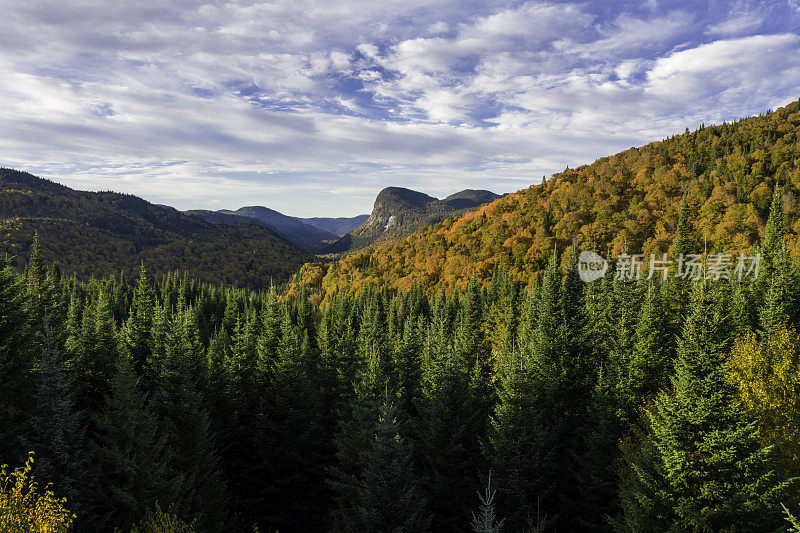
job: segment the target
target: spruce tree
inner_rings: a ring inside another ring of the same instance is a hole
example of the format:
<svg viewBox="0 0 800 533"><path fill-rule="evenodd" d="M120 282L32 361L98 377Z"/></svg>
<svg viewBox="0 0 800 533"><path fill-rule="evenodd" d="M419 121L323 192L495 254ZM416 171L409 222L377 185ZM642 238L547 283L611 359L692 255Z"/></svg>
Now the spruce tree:
<svg viewBox="0 0 800 533"><path fill-rule="evenodd" d="M310 341L307 312L301 308L297 315L299 323L295 323L289 316L285 317L279 356L272 371L270 384L265 393L262 415L259 420L263 426L260 440L253 444L258 455L257 462L263 466L263 483L255 495L260 513L259 524L268 524L276 529L307 530L322 524L332 496L325 482L326 472L333 462L334 451L330 437L335 428L328 426L330 406L325 403L327 395L323 385L327 380L321 375L318 354Z"/></svg>
<svg viewBox="0 0 800 533"><path fill-rule="evenodd" d="M459 529L467 526L470 496L479 481L478 473L485 470L479 447L479 439L486 422L477 408L471 386L471 375L465 371L460 359L439 335L433 324L422 382L423 386L419 409L420 417L414 430L416 446L416 461L426 476L422 483L432 516L432 529Z"/></svg>
<svg viewBox="0 0 800 533"><path fill-rule="evenodd" d="M194 347L180 340L188 335L184 330L194 324L179 315L170 336L170 348L159 370L159 375L153 398L154 405L170 456L174 458L171 466L176 470L177 510L184 518L196 520L198 527L221 532L227 527L227 488L220 469L215 440L196 376Z"/></svg>
<svg viewBox="0 0 800 533"><path fill-rule="evenodd" d="M537 382L538 376L531 358L517 352L508 355L501 370L499 393L499 402L492 417L488 452L491 458L492 471L496 474L497 486L501 496L501 514L507 518L510 527L518 529L525 526L528 518L535 515L537 502L542 501L549 502L554 489L554 481L559 468L554 456L555 436L542 410L540 391L541 383Z"/></svg>
<svg viewBox="0 0 800 533"><path fill-rule="evenodd" d="M473 533L501 533L505 519L498 519L496 515L494 500L496 491L492 489L491 482L491 473L490 471L485 494L478 493L479 498L481 505L477 515L473 512L473 519L471 524Z"/></svg>
<svg viewBox="0 0 800 533"><path fill-rule="evenodd" d="M125 528L130 526L158 503L166 507L172 503L177 495L176 479L163 435L149 401L140 389L130 361L126 356L119 356L116 361L115 371L104 407L97 418L96 449L101 475L101 486L105 495L104 506L111 526Z"/></svg>
<svg viewBox="0 0 800 533"><path fill-rule="evenodd" d="M33 379L31 360L33 353L33 346L32 330L28 316L25 312L26 302L22 280L8 265L0 270L0 400L0 464L20 464L25 454L20 439L32 403Z"/></svg>
<svg viewBox="0 0 800 533"><path fill-rule="evenodd" d="M66 497L71 511L78 516L77 525L82 528L97 529L102 525L96 522L95 507L98 495L96 491L97 467L90 456L89 443L86 437L87 429L83 417L75 409L73 398L63 371L62 362L49 321L45 319L42 327L41 354L36 366L37 381L34 413L30 420L29 438L26 443L27 448L36 452L36 478L43 487L52 482L58 497Z"/></svg>
<svg viewBox="0 0 800 533"><path fill-rule="evenodd" d="M636 329L632 353L623 386L630 395L629 414L632 414L631 409L647 401L666 385L672 373L674 355L673 340L670 333L666 309L662 298L660 285L656 282L650 282L648 287Z"/></svg>
<svg viewBox="0 0 800 533"><path fill-rule="evenodd" d="M374 435L372 445L365 458L366 467L363 471L355 501L355 521L348 530L367 533L378 531L390 531L400 533L413 533L427 530L429 518L425 509L425 503L417 487L409 452L403 439L399 434L397 419L397 409L390 399L389 393L385 391L377 424L373 428Z"/></svg>
<svg viewBox="0 0 800 533"><path fill-rule="evenodd" d="M766 531L779 525L778 500L788 483L780 477L771 449L759 444L755 422L735 399L731 384L727 378L725 359L731 347L731 332L726 284L716 284L713 290L704 283L696 289L692 314L687 321L679 347L672 391L661 391L647 417L646 431L641 440L627 455L628 475L620 496L625 518L616 526L623 531L659 530L704 531Z"/></svg>
<svg viewBox="0 0 800 533"><path fill-rule="evenodd" d="M122 339L125 350L133 362L134 370L140 375L144 375L145 367L150 356L151 344L150 336L153 325L154 299L144 266L141 264L137 285L134 291L132 304L129 317L122 332Z"/></svg>
<svg viewBox="0 0 800 533"><path fill-rule="evenodd" d="M99 412L109 391L109 383L114 372L114 365L119 353L118 336L106 293L100 292L91 306L83 312L80 334L68 346L70 357L67 362L69 374L76 391L76 400L78 408L94 413Z"/></svg>

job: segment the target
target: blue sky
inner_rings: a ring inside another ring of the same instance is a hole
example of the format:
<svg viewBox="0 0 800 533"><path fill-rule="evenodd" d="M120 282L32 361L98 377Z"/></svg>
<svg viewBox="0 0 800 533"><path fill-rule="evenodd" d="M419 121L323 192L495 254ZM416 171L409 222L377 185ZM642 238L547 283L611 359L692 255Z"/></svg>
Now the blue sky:
<svg viewBox="0 0 800 533"><path fill-rule="evenodd" d="M9 0L0 21L0 165L23 169L79 189L124 191L181 208L229 208L260 203L296 216L347 216L370 211L376 192L389 185L410 187L438 197L469 187L511 192L541 181L542 176L684 130L758 113L800 98L800 0L761 2L556 2L383 0L198 2L186 0L144 2Z"/></svg>

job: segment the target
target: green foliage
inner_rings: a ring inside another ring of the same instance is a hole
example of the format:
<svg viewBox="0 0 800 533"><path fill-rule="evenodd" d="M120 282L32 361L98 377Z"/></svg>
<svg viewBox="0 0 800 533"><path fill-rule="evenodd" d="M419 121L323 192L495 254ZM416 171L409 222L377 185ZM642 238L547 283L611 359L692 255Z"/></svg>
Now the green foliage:
<svg viewBox="0 0 800 533"><path fill-rule="evenodd" d="M647 417L648 426L639 450L629 452L627 459L630 476L621 493L625 521L619 524L620 530L714 530L745 531L768 530L776 525L778 498L787 490L787 482L779 477L779 467L770 448L759 444L755 422L735 399L727 379L725 357L730 350L731 336L727 295L721 286L712 289L701 283L696 290L692 314L686 323L679 347L672 391L661 391Z"/></svg>
<svg viewBox="0 0 800 533"><path fill-rule="evenodd" d="M134 373L131 363L126 356L119 356L116 361L115 372L104 407L98 416L96 453L100 462L101 481L110 491L104 502L112 524L120 526L130 526L157 503L170 504L176 495L176 480L171 472L172 466L164 436L147 398L139 389L138 380Z"/></svg>
<svg viewBox="0 0 800 533"><path fill-rule="evenodd" d="M163 511L160 505L156 504L154 510L148 512L147 517L140 522L132 529L130 533L194 533L196 530L195 520L190 523L184 522L178 515L170 511Z"/></svg>
<svg viewBox="0 0 800 533"><path fill-rule="evenodd" d="M57 261L66 274L76 273L84 278L114 274L124 271L127 276L135 276L143 260L156 275L183 269L206 281L256 288L266 287L273 281L286 281L295 269L312 258L272 230L258 225L216 225L170 208L154 205L134 196L109 192L92 193L73 190L26 173L10 169L0 169L0 231L13 263L21 267L27 262L33 265L32 271L38 271L37 260ZM38 259L30 242L36 235L40 236L41 254Z"/></svg>
<svg viewBox="0 0 800 533"><path fill-rule="evenodd" d="M484 495L478 492L481 505L478 514L472 513L473 519L471 525L474 533L501 533L505 519L498 520L496 516L494 501L496 491L491 489L491 473L490 473Z"/></svg>
<svg viewBox="0 0 800 533"><path fill-rule="evenodd" d="M54 498L67 497L80 531L196 529L202 531L436 530L496 529L501 515L505 530L607 531L613 522L621 530L768 530L782 525L778 503L797 505L789 489L796 473L797 393L798 261L789 261L787 239L774 239L773 274L754 282L645 280L580 282L576 271L577 248L564 247L554 238L565 215L550 205L549 228L535 226L549 236L540 275L516 276L532 264L505 260L482 273L463 277L463 290L430 294L425 283L396 290L377 285L323 294L296 288L253 291L208 284L186 275L147 276L142 264L134 287L121 275L85 282L47 269L37 255L25 274L0 269L0 411L1 454L13 460L29 448L37 451L37 480L53 483ZM467 222L474 230L491 224L500 201ZM488 470L493 481L480 510L474 510L476 488L485 487ZM684 208L698 211L690 190ZM704 163L697 161L690 166L702 177Z"/></svg>
<svg viewBox="0 0 800 533"><path fill-rule="evenodd" d="M390 399L388 392L384 392L383 398L377 423L373 427L374 436L371 448L365 455L365 466L360 477L354 503L353 521L346 530L360 532L387 531L410 533L427 530L429 519L425 509L425 504L414 478L410 454L404 441L399 434L397 422L397 408Z"/></svg>

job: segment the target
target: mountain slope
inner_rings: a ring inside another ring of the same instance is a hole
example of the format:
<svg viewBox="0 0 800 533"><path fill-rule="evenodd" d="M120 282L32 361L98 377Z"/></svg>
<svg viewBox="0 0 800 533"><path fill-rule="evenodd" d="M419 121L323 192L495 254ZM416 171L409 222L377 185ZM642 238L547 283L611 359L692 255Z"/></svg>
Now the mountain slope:
<svg viewBox="0 0 800 533"><path fill-rule="evenodd" d="M89 192L77 191L30 174L9 169L0 169L0 250L8 253L19 267L24 264L34 232L39 232L45 258L49 261L57 261L67 274L74 272L82 277L106 275L123 271L133 276L141 260L145 262L151 272L160 273L178 269L187 271L204 280L257 288L267 286L271 280L285 280L299 265L312 258L270 229L253 224L237 226L218 226L176 210L155 205L135 196L109 192Z"/></svg>
<svg viewBox="0 0 800 533"><path fill-rule="evenodd" d="M328 217L296 218L301 221L311 225L317 228L334 234L341 237L363 224L370 216L366 214L362 214L354 217L342 217L332 218Z"/></svg>
<svg viewBox="0 0 800 533"><path fill-rule="evenodd" d="M274 229L290 241L307 251L313 252L320 251L324 243L338 239L338 235L318 228L312 225L263 206L245 206L234 211L222 210L218 213L233 215L237 215L254 219L269 227Z"/></svg>
<svg viewBox="0 0 800 533"><path fill-rule="evenodd" d="M226 212L199 209L183 211L188 215L198 217L212 224L229 225L233 225L252 224L267 227L277 232L277 230L254 218Z"/></svg>
<svg viewBox="0 0 800 533"><path fill-rule="evenodd" d="M389 187L382 190L376 198L371 215L365 222L328 248L329 252L342 252L356 250L378 242L383 242L409 235L419 228L439 222L446 217L496 199L500 196L488 191L465 190L454 194L443 200L439 200L420 192L398 187Z"/></svg>
<svg viewBox="0 0 800 533"><path fill-rule="evenodd" d="M573 244L615 257L625 249L646 254L667 252L674 237L679 204L684 194L691 212L695 250L725 253L748 250L760 241L776 181L784 185L783 204L790 248L796 253L800 231L800 111L797 101L774 112L728 124L705 128L599 159L593 163L558 173L546 182L506 196L476 210L420 230L405 239L371 248L325 265L307 264L296 278L296 285L320 286L325 292L341 287L356 289L372 282L403 288L415 285L452 289L463 287L471 275L487 281L496 265L503 264L513 278L525 283L532 280L555 245L562 247Z"/></svg>

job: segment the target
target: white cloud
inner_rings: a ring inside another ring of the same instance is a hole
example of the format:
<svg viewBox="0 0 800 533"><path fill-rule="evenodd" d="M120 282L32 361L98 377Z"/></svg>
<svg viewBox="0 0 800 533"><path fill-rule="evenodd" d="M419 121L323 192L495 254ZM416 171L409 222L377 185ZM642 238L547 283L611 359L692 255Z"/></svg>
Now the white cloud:
<svg viewBox="0 0 800 533"><path fill-rule="evenodd" d="M662 6L653 1L640 8L603 3L553 3L534 1L343 0L334 4L308 0L242 1L223 3L183 0L159 4L30 0L6 9L0 21L0 106L4 135L0 136L0 164L21 167L83 188L123 190L186 208L201 205L232 207L257 200L298 215L326 212L342 215L370 209L372 193L387 185L405 185L443 194L467 187L509 191L540 181L542 175L697 125L753 113L796 98L800 82L798 6L739 3L728 9ZM297 203L296 190L315 201ZM337 202L325 200L325 191L336 192Z"/></svg>

